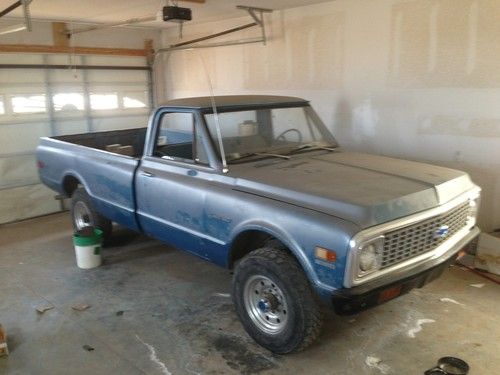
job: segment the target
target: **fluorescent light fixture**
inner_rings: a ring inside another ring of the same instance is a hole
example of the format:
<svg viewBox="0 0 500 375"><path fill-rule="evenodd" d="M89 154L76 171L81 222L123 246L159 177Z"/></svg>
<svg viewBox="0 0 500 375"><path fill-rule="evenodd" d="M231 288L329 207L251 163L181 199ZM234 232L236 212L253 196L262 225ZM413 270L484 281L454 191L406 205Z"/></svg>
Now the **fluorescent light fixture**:
<svg viewBox="0 0 500 375"><path fill-rule="evenodd" d="M13 25L0 29L0 35L2 35L16 32L24 30L27 28L25 24L15 24L17 25Z"/></svg>

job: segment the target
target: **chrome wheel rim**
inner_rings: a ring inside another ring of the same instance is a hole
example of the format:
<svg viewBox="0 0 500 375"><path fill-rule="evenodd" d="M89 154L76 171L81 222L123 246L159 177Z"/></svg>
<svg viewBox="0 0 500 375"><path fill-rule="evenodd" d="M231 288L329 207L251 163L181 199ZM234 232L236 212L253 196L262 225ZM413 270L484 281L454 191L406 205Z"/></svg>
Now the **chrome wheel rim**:
<svg viewBox="0 0 500 375"><path fill-rule="evenodd" d="M286 300L284 294L274 281L265 276L259 275L254 275L247 280L244 287L244 301L246 311L254 324L262 331L268 334L277 334L284 330L287 323L289 313Z"/></svg>
<svg viewBox="0 0 500 375"><path fill-rule="evenodd" d="M93 222L91 214L89 209L86 205L86 204L80 201L78 201L75 205L73 210L73 214L75 225L77 230L80 230L86 227L93 226Z"/></svg>

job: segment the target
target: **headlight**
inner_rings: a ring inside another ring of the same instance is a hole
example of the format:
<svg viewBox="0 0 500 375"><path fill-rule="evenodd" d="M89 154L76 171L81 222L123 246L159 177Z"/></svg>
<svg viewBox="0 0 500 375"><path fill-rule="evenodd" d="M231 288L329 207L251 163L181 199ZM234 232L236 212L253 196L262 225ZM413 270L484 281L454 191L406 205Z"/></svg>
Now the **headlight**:
<svg viewBox="0 0 500 375"><path fill-rule="evenodd" d="M358 262L359 270L358 275L362 276L380 269L381 263L381 257L383 249L384 240L384 236L381 236L366 242L360 245L358 249Z"/></svg>
<svg viewBox="0 0 500 375"><path fill-rule="evenodd" d="M477 217L480 205L480 197L476 197L478 198L472 199L469 202L470 207L469 214L469 218L474 219L478 218Z"/></svg>
<svg viewBox="0 0 500 375"><path fill-rule="evenodd" d="M377 250L375 246L373 245L369 245L367 246L361 250L359 257L359 264L360 270L365 272L374 269L377 265L378 260L377 257Z"/></svg>

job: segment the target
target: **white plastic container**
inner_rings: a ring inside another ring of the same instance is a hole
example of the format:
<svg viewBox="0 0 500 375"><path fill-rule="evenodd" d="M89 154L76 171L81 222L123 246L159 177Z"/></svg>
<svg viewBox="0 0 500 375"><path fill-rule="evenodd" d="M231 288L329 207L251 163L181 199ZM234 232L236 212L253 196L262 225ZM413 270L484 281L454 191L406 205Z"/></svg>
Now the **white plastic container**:
<svg viewBox="0 0 500 375"><path fill-rule="evenodd" d="M256 122L252 121L245 121L239 125L239 135L242 136L248 136L257 135L258 125Z"/></svg>
<svg viewBox="0 0 500 375"><path fill-rule="evenodd" d="M87 228L73 235L73 241L76 256L77 266L82 269L91 269L100 266L102 263L101 246L102 248L102 231L98 229Z"/></svg>
<svg viewBox="0 0 500 375"><path fill-rule="evenodd" d="M500 238L486 233L481 233L475 258L474 265L477 268L491 273L500 276Z"/></svg>

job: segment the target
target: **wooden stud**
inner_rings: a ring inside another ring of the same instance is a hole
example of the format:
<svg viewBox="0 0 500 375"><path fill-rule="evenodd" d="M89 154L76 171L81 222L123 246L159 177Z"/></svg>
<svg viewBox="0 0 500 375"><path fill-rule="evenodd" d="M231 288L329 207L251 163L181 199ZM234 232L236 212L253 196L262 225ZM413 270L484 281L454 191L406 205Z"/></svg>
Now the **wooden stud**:
<svg viewBox="0 0 500 375"><path fill-rule="evenodd" d="M67 31L66 24L63 22L52 22L53 44L54 46L61 47L69 47L69 39L67 35Z"/></svg>
<svg viewBox="0 0 500 375"><path fill-rule="evenodd" d="M148 65L152 65L154 61L154 52L153 41L152 39L148 39L144 41L144 48Z"/></svg>
<svg viewBox="0 0 500 375"><path fill-rule="evenodd" d="M132 56L145 57L147 52L143 49L110 48L92 47L67 47L43 45L6 44L0 44L0 53L53 53L64 54L87 55L102 55L125 56Z"/></svg>

